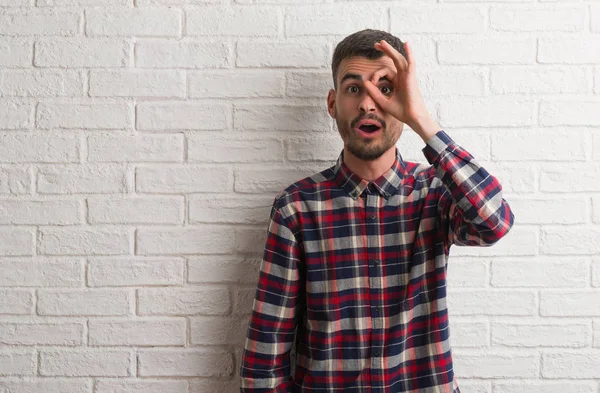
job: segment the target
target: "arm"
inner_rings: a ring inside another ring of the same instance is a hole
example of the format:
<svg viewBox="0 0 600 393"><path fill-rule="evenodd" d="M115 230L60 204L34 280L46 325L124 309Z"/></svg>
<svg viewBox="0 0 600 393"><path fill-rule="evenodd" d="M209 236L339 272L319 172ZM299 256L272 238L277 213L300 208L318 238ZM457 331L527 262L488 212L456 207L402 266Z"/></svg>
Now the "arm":
<svg viewBox="0 0 600 393"><path fill-rule="evenodd" d="M271 212L271 216L263 258L260 268L259 277L242 358L240 372L242 393L293 393L293 381L290 368L290 353L294 340L294 332L299 319L302 301L302 287L300 275L301 252L293 232L288 228L280 212L274 203Z"/></svg>
<svg viewBox="0 0 600 393"><path fill-rule="evenodd" d="M491 246L508 233L514 222L514 216L508 204L502 197L502 187L498 180L479 165L472 155L452 140L445 131L441 130L427 140L426 145L423 151L429 163L435 167L436 175L432 185L442 183L439 187L435 187L435 191L438 195L438 213L442 220L447 248L453 244L468 246Z"/></svg>

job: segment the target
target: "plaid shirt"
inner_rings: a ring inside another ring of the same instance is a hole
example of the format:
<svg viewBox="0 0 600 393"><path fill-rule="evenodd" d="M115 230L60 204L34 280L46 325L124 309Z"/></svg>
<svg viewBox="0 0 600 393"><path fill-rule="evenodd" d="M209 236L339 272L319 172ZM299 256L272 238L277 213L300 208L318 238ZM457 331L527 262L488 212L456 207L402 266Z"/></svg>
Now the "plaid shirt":
<svg viewBox="0 0 600 393"><path fill-rule="evenodd" d="M452 140L444 130L440 130L422 150L431 166L403 161L399 151L391 169L370 183L353 174L343 162L343 150L333 167L294 183L276 196L271 211L271 217L241 364L241 392L263 393L306 392L372 393L381 392L444 393L460 393L453 371L446 293L447 263L450 245L491 246L506 234L514 223L514 215L503 197L500 182L477 163L473 156Z"/></svg>

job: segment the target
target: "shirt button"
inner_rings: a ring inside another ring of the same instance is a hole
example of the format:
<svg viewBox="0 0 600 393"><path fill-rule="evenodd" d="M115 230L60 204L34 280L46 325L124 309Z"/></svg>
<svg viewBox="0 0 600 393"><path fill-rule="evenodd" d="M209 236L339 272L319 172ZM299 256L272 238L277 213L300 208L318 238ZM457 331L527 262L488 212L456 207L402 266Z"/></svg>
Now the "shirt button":
<svg viewBox="0 0 600 393"><path fill-rule="evenodd" d="M373 260L372 263L373 266L375 266L379 265L380 261L378 260Z"/></svg>
<svg viewBox="0 0 600 393"><path fill-rule="evenodd" d="M378 348L377 348L373 350L373 355L376 356L380 356L381 354L381 350Z"/></svg>
<svg viewBox="0 0 600 393"><path fill-rule="evenodd" d="M374 306L376 307L373 307L373 313L377 315L378 315L380 310L378 306Z"/></svg>
<svg viewBox="0 0 600 393"><path fill-rule="evenodd" d="M376 216L375 215L371 215L370 217L369 215L369 219L374 220L376 219Z"/></svg>

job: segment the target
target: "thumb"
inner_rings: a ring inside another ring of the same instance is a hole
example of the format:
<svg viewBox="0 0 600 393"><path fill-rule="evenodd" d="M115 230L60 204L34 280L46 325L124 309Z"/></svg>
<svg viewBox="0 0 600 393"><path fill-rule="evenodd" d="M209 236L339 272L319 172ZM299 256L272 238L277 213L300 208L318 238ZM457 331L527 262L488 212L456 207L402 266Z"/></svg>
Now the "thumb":
<svg viewBox="0 0 600 393"><path fill-rule="evenodd" d="M388 100L372 82L367 79L364 83L365 88L366 88L368 93L371 97L380 107L386 111L388 111L389 104Z"/></svg>

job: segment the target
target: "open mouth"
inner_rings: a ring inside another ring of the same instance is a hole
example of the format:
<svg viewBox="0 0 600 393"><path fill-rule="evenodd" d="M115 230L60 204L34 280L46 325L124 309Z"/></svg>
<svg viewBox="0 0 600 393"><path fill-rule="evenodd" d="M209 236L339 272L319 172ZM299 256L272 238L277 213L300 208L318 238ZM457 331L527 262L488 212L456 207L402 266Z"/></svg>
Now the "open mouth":
<svg viewBox="0 0 600 393"><path fill-rule="evenodd" d="M380 128L380 127L374 124L364 124L366 125L362 125L359 127L358 128L362 131L366 133L373 133L379 130Z"/></svg>

